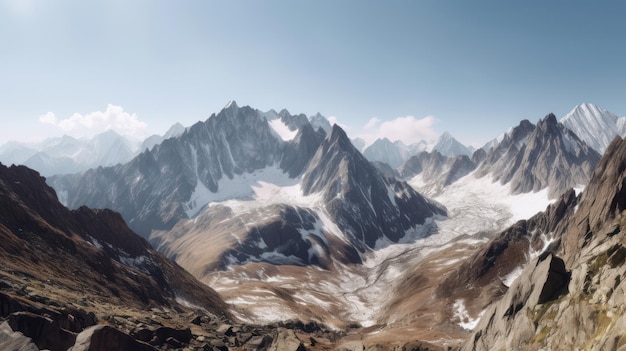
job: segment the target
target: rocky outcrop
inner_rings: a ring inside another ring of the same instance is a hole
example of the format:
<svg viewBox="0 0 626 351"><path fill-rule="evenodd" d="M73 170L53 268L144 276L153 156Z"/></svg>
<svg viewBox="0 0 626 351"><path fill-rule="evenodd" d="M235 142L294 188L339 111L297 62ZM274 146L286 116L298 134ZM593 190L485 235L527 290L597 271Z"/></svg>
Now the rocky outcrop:
<svg viewBox="0 0 626 351"><path fill-rule="evenodd" d="M565 269L564 260L549 254L537 258L529 263L520 276L515 281L504 296L498 302L487 309L469 342L464 346L463 350L525 349L528 345L534 343L532 339L535 334L535 326L531 317L536 308L553 300L561 294L566 293L566 288L569 281L569 274Z"/></svg>
<svg viewBox="0 0 626 351"><path fill-rule="evenodd" d="M506 291L505 283L510 285L517 272L527 265L530 259L540 255L556 251L559 246L559 238L556 233L565 230L567 219L571 217L575 211L578 200L573 189L563 195L558 201L547 207L545 211L534 216L527 220L521 220L497 235L485 244L450 273L437 289L437 293L440 297L452 300L462 298L472 310L480 311Z"/></svg>

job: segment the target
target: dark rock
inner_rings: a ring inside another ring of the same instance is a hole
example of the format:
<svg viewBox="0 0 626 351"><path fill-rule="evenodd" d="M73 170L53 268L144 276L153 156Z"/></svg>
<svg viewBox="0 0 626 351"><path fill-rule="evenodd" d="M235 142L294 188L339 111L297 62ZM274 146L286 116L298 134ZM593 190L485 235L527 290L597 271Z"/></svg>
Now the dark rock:
<svg viewBox="0 0 626 351"><path fill-rule="evenodd" d="M173 337L168 337L165 341L164 345L165 344L171 347L176 348L181 348L185 345Z"/></svg>
<svg viewBox="0 0 626 351"><path fill-rule="evenodd" d="M86 329L77 336L75 345L68 351L108 351L112 350L123 351L156 351L156 349L145 343L136 340L130 336L112 327L101 325L96 325Z"/></svg>
<svg viewBox="0 0 626 351"><path fill-rule="evenodd" d="M66 351L69 347L73 345L76 339L76 335L68 331L63 329L56 323L50 319L45 317L28 312L17 312L10 315L8 321L9 325L14 331L18 331L32 339L35 344L41 349L48 349L51 351Z"/></svg>

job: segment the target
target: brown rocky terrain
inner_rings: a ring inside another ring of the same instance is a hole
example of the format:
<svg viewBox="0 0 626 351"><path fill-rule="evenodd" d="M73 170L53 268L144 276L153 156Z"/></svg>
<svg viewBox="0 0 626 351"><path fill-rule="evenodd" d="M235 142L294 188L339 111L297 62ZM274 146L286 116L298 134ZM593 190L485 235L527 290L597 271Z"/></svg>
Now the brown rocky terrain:
<svg viewBox="0 0 626 351"><path fill-rule="evenodd" d="M0 350L136 350L175 349L198 350L316 349L328 349L339 335L315 324L304 324L296 321L265 326L249 326L234 322L224 301L211 289L198 281L176 264L150 248L146 241L130 231L119 214L106 210L91 210L84 207L71 211L59 204L54 192L36 172L21 166L0 167L0 297Z"/></svg>

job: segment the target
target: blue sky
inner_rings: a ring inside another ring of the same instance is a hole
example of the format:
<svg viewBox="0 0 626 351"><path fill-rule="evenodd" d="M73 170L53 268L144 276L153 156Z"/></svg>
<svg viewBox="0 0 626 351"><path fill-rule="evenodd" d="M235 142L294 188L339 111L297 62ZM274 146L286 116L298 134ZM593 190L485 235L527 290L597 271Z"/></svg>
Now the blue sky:
<svg viewBox="0 0 626 351"><path fill-rule="evenodd" d="M63 134L87 134L121 123L130 126L125 132L140 135L163 132L176 121L189 125L219 111L230 99L262 110L287 108L291 113L322 114L346 126L350 135L377 135L432 138L446 130L465 143L480 145L525 118L535 122L551 111L560 117L581 102L592 102L620 116L626 115L626 2L526 1L200 1L90 1L0 0L0 119L0 144L10 139L27 140Z"/></svg>

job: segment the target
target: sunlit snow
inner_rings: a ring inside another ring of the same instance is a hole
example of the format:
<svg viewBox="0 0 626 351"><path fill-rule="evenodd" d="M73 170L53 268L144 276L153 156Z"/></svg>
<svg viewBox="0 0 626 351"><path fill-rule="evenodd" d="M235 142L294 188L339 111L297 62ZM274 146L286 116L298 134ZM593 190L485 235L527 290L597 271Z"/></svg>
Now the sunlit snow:
<svg viewBox="0 0 626 351"><path fill-rule="evenodd" d="M459 320L458 325L467 330L473 330L476 326L480 320L485 311L483 311L475 318L471 318L471 317L466 309L463 299L457 299L453 305L454 313L454 318L457 318Z"/></svg>
<svg viewBox="0 0 626 351"><path fill-rule="evenodd" d="M269 124L272 128L284 141L288 141L294 139L298 132L298 130L290 130L288 126L279 118L268 121Z"/></svg>

